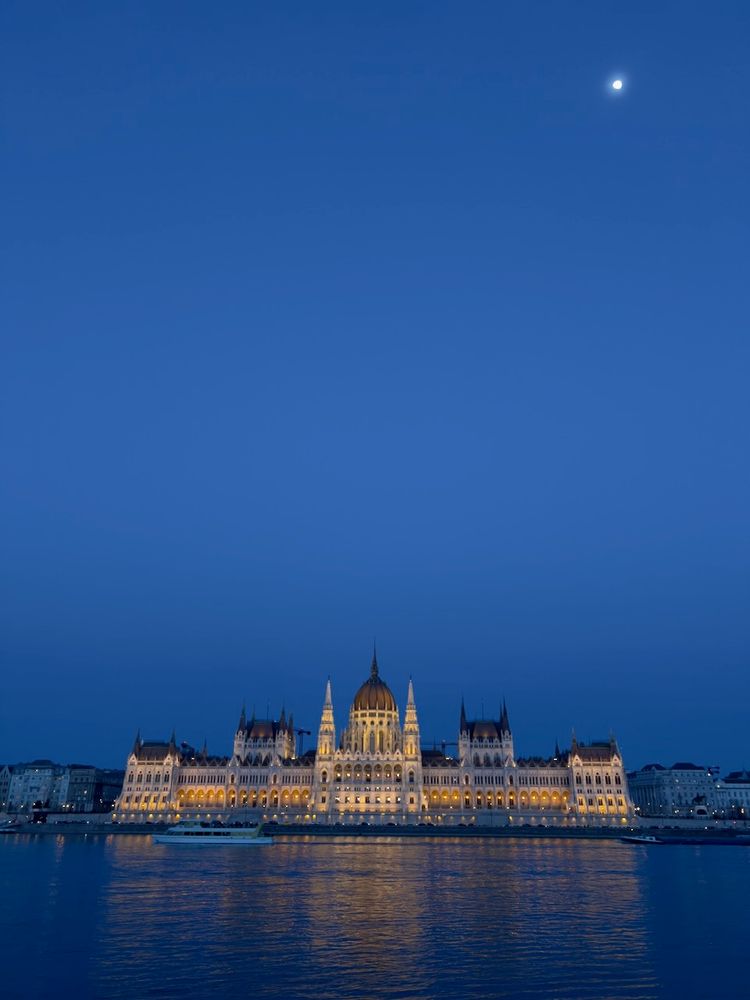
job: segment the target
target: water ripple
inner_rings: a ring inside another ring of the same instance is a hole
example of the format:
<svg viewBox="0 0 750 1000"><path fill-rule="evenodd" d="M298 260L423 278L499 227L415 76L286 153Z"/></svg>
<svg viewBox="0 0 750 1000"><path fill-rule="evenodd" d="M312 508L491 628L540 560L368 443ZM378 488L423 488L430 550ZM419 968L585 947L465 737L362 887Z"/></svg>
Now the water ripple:
<svg viewBox="0 0 750 1000"><path fill-rule="evenodd" d="M684 951L668 951L676 932L702 936L684 910L722 887L729 904L742 908L750 887L749 853L713 848L705 852L650 851L615 843L548 841L310 840L279 842L269 849L195 849L153 845L147 837L110 837L105 841L64 838L1 844L2 939L19 942L24 974L9 973L6 996L46 995L55 992L53 977L63 968L76 997L206 998L245 991L269 1000L311 997L321 1000L405 1000L496 998L651 1000L672 996L719 996L715 973L706 992L698 974L685 981ZM732 952L732 920L721 926L721 953ZM680 903L669 915L673 929L664 927L664 908Z"/></svg>

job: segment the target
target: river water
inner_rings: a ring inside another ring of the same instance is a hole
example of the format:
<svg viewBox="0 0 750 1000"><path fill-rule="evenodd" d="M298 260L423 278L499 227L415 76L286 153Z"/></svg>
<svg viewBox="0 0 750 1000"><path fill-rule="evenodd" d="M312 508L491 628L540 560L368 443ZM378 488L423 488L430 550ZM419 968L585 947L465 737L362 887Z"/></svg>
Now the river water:
<svg viewBox="0 0 750 1000"><path fill-rule="evenodd" d="M192 848L152 845L149 837L5 837L0 838L0 997L201 998L239 995L257 998L389 1000L412 998L597 998L750 998L750 847L642 847L613 842L549 840L299 840L254 848Z"/></svg>

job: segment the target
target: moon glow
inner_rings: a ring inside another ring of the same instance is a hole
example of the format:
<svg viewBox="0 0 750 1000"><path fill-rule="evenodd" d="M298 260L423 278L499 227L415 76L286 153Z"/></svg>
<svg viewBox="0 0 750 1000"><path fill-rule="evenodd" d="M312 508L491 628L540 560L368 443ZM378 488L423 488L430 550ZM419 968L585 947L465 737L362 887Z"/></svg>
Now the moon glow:
<svg viewBox="0 0 750 1000"><path fill-rule="evenodd" d="M615 79L611 85L613 90L618 91L622 89L623 85L623 81L620 79Z"/></svg>

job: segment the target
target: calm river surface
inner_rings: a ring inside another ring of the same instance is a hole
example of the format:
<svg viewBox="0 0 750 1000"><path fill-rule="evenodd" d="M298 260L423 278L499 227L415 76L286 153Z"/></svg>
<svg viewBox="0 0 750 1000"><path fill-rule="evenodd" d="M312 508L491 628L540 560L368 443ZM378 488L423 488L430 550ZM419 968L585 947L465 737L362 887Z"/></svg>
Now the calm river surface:
<svg viewBox="0 0 750 1000"><path fill-rule="evenodd" d="M280 842L269 848L190 848L152 845L148 837L0 837L0 997L192 998L238 996L292 1000L299 998L461 998L750 998L750 847L638 847L617 842L509 840L319 840Z"/></svg>

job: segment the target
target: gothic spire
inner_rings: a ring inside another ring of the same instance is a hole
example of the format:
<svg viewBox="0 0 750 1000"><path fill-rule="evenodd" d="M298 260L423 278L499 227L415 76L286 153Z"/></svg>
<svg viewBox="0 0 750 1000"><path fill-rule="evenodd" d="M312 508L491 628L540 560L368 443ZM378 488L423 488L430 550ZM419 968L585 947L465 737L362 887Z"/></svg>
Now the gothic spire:
<svg viewBox="0 0 750 1000"><path fill-rule="evenodd" d="M506 733L504 732L510 733L511 731L505 699L503 699L502 709L502 713L500 723L501 733Z"/></svg>
<svg viewBox="0 0 750 1000"><path fill-rule="evenodd" d="M287 727L286 715L284 706L282 706L281 714L279 721L279 728L283 730Z"/></svg>
<svg viewBox="0 0 750 1000"><path fill-rule="evenodd" d="M238 731L244 731L246 728L246 710L244 700L243 703L238 725Z"/></svg>
<svg viewBox="0 0 750 1000"><path fill-rule="evenodd" d="M460 732L468 731L468 727L465 709L464 699L462 695L461 705L460 720Z"/></svg>
<svg viewBox="0 0 750 1000"><path fill-rule="evenodd" d="M132 752L136 754L139 752L142 743L141 738L140 729L138 729L134 742L133 748Z"/></svg>
<svg viewBox="0 0 750 1000"><path fill-rule="evenodd" d="M325 692L324 703L324 708L332 708L332 697L330 675L327 679Z"/></svg>
<svg viewBox="0 0 750 1000"><path fill-rule="evenodd" d="M371 678L378 678L378 668L376 648L376 644L374 639L373 646L373 654L371 666Z"/></svg>
<svg viewBox="0 0 750 1000"><path fill-rule="evenodd" d="M411 675L409 679L407 698L407 707L415 707L414 694L413 689L413 685Z"/></svg>

